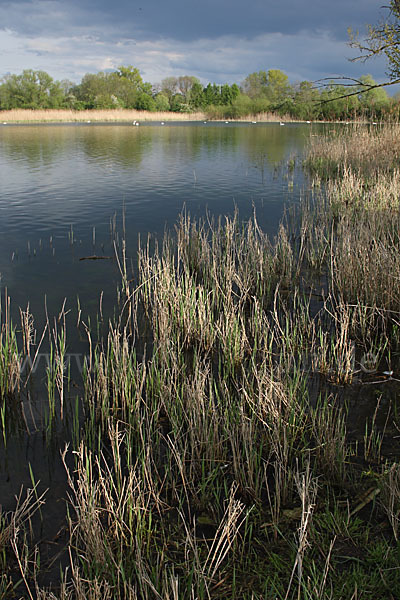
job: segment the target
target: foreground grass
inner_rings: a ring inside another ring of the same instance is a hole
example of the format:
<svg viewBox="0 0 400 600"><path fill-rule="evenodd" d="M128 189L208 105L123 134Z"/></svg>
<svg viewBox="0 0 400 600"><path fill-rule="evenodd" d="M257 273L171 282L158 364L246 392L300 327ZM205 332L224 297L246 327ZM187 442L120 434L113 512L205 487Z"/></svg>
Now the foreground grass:
<svg viewBox="0 0 400 600"><path fill-rule="evenodd" d="M69 484L69 548L71 564L57 590L46 591L38 584L37 555L27 534L12 545L5 535L2 556L17 559L22 588L39 598L223 599L306 600L395 598L400 596L400 480L397 403L400 341L399 332L400 299L397 282L400 230L392 173L383 170L374 175L380 190L348 167L343 177L331 179L325 189L315 188L314 196L302 205L291 226L283 224L273 241L259 229L256 218L242 225L236 216L216 222L194 222L185 215L159 247L151 239L140 248L135 282L130 281L121 250L122 298L121 317L110 326L108 337L95 343L88 332L91 350L83 383L84 422L74 430L74 445L63 453ZM63 405L62 344L56 334L52 404ZM15 584L4 560L5 598ZM360 423L358 403L370 408ZM11 516L5 516L2 525L4 532Z"/></svg>

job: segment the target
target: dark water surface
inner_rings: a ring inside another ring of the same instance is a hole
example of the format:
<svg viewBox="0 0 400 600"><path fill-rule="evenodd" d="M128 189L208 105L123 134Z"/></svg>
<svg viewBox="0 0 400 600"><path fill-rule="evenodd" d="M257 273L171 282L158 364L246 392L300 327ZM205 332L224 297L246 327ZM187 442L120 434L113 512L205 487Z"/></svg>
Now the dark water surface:
<svg viewBox="0 0 400 600"><path fill-rule="evenodd" d="M165 227L173 227L183 207L193 216L205 215L207 209L213 216L232 214L237 205L241 219L247 219L255 208L260 226L271 235L275 232L285 204L296 202L303 184L301 168L288 175L287 162L301 152L310 134L310 125L238 124L185 124L135 126L129 125L20 125L2 126L0 130L0 264L1 286L7 288L14 303L25 307L28 300L34 314L41 313L45 294L49 309L57 310L65 297L71 302L79 296L84 306L96 304L100 291L114 290L118 275L114 262L88 263L78 259L88 255L113 255L113 248L110 242L110 220L116 218L117 229L121 231L123 210L125 210L127 242L131 251L135 251L138 234L145 238L148 232L162 235Z"/></svg>
<svg viewBox="0 0 400 600"><path fill-rule="evenodd" d="M0 273L2 298L6 290L11 298L15 316L29 303L39 338L45 322L45 302L50 320L59 312L65 298L70 321L67 332L68 353L84 353L86 342L80 339L72 323L76 320L78 297L82 311L82 318L95 320L102 292L104 312L110 315L115 304L120 275L115 260L78 260L89 255L114 256L113 242L121 235L124 212L128 255L135 257L138 235L145 240L149 232L161 238L165 229L173 227L183 207L193 216L232 214L237 206L241 220L249 218L255 208L260 228L274 236L285 207L298 201L305 184L300 157L310 135L310 125L197 123L173 124L140 125L9 125L0 127ZM20 437L11 435L0 453L0 504L8 510L16 506L13 497L22 485L31 486L30 464L41 489L49 487L44 525L52 531L42 533L44 540L55 536L65 516L66 477L58 455L64 441L62 435L54 442L45 438L40 389L44 387L43 369L35 375L36 394L22 400L28 433L22 432Z"/></svg>

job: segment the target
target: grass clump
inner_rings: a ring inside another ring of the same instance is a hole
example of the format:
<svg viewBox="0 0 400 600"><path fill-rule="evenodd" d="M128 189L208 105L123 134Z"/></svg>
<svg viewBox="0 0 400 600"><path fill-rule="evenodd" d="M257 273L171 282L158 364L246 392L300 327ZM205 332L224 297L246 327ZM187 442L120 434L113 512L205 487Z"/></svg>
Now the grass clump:
<svg viewBox="0 0 400 600"><path fill-rule="evenodd" d="M4 302L4 309L0 308L0 400L4 400L18 393L20 386L20 369L21 363L17 340L16 332L11 322L10 311L10 299L6 294Z"/></svg>

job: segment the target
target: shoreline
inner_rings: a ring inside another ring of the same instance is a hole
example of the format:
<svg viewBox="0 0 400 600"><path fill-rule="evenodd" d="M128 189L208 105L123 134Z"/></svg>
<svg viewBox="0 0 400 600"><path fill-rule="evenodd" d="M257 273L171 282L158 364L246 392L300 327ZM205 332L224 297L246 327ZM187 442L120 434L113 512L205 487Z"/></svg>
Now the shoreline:
<svg viewBox="0 0 400 600"><path fill-rule="evenodd" d="M19 124L58 124L63 123L67 124L80 123L118 123L141 122L199 122L203 121L219 123L224 122L233 123L237 122L250 123L254 122L261 123L334 123L329 121L313 121L297 120L287 116L278 116L272 113L261 113L236 119L210 119L205 113L198 111L189 113L155 112L126 109L110 110L89 110L77 111L66 109L16 109L0 111L0 125ZM359 123L359 121L353 121L350 123Z"/></svg>

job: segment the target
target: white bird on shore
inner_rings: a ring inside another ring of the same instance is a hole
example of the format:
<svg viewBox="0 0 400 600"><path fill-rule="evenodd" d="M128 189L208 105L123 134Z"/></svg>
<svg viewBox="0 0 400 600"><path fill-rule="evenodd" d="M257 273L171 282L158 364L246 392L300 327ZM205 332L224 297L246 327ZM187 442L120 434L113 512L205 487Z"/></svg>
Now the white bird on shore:
<svg viewBox="0 0 400 600"><path fill-rule="evenodd" d="M280 122L280 126L284 126L284 123L282 122Z"/></svg>

